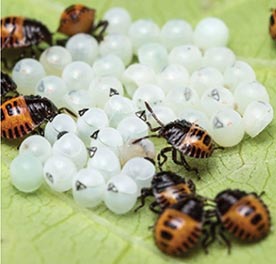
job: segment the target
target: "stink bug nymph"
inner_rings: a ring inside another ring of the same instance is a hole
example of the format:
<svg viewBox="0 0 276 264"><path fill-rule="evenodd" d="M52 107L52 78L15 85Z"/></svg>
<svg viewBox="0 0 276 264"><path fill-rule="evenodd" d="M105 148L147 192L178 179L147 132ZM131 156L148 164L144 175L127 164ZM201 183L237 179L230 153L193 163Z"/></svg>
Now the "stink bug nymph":
<svg viewBox="0 0 276 264"><path fill-rule="evenodd" d="M95 24L95 20L96 10L85 6L81 4L76 4L70 6L63 11L60 18L60 23L57 31L66 35L70 36L74 35L78 33L91 33L99 41L103 40L103 35L109 23L105 20L102 20ZM99 33L97 35L96 33L99 29Z"/></svg>
<svg viewBox="0 0 276 264"><path fill-rule="evenodd" d="M146 197L150 196L154 196L155 200L150 204L150 208L153 212L157 213L161 212L171 205L175 204L186 197L190 195L195 195L196 187L192 180L187 181L182 177L172 172L168 171L162 171L156 174L155 174L152 180L150 188L143 188L141 191L141 195L140 197L141 201L141 205L134 210L137 211L145 205L145 201ZM157 205L161 210L156 209Z"/></svg>
<svg viewBox="0 0 276 264"><path fill-rule="evenodd" d="M41 97L37 95L35 96L31 95L29 96L18 96L10 99L4 102L1 106L1 137L9 139L13 139L20 138L32 132L37 128L39 129L40 125L46 121L49 121L59 113L64 110L65 110L72 115L75 116L70 110L64 108L58 109L49 99Z"/></svg>
<svg viewBox="0 0 276 264"><path fill-rule="evenodd" d="M218 235L225 243L230 253L231 242L225 237L224 232L226 230L236 238L242 241L249 242L257 241L268 235L271 225L270 213L267 207L260 197L261 196L254 193L248 193L244 191L227 189L219 193L215 198L215 209L206 213L206 218L210 219L215 216L217 220L209 221L211 223L210 230L211 239L205 244L207 246L214 242L216 234L216 229L218 226Z"/></svg>
<svg viewBox="0 0 276 264"><path fill-rule="evenodd" d="M147 123L151 132L157 132L157 134L150 135L136 140L132 143L136 143L143 139L152 137L165 138L171 146L163 148L160 152L157 157L159 169L162 170L162 165L166 162L167 158L166 153L171 152L172 154L172 159L176 164L184 166L188 171L195 171L197 174L198 172L197 168L193 168L186 162L185 156L196 158L207 158L211 156L214 150L221 147L215 147L213 142L209 134L202 128L195 123L191 123L185 120L176 120L165 125L161 122L155 114L152 109L146 101L145 103L146 107L152 116L157 122L160 126L153 128L147 120L145 111L141 111L136 113L138 117ZM176 153L180 153L180 160L179 160Z"/></svg>
<svg viewBox="0 0 276 264"><path fill-rule="evenodd" d="M181 201L164 210L156 222L154 228L154 236L155 242L158 248L163 252L169 255L178 256L183 255L189 251L197 245L201 236L203 231L204 219L204 202L196 197L189 197Z"/></svg>
<svg viewBox="0 0 276 264"><path fill-rule="evenodd" d="M34 47L42 42L46 42L50 47L52 44L52 34L49 30L44 24L39 21L33 19L17 16L12 16L8 17L1 18L1 50L11 49L13 50L21 48L26 48L30 47L33 57L35 54ZM6 68L10 68L8 65L7 60L3 55L2 60ZM23 58L25 54L25 51L20 54Z"/></svg>

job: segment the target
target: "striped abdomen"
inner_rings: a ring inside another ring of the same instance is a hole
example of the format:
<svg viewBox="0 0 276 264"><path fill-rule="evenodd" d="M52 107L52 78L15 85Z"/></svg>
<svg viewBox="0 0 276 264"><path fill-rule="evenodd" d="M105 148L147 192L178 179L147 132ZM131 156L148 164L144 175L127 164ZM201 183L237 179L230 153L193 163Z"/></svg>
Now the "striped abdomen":
<svg viewBox="0 0 276 264"><path fill-rule="evenodd" d="M220 216L223 226L232 234L236 237L242 240L249 241L253 241L258 240L266 236L269 232L271 223L270 219L270 215L268 210L265 204L256 196L252 194L249 194L238 201L231 206L225 213Z"/></svg>
<svg viewBox="0 0 276 264"><path fill-rule="evenodd" d="M207 132L196 124L193 124L182 141L175 147L185 155L195 158L207 158L212 155L214 146L211 138Z"/></svg>
<svg viewBox="0 0 276 264"><path fill-rule="evenodd" d="M1 137L12 139L19 138L31 132L36 126L30 114L29 109L23 96L19 96L11 99L5 102L1 106Z"/></svg>
<svg viewBox="0 0 276 264"><path fill-rule="evenodd" d="M50 32L47 27L40 22L35 20L17 16L4 17L6 18L1 19L1 48L14 48L27 47L33 45L37 45L39 42L44 41L51 45L52 43L52 36Z"/></svg>
<svg viewBox="0 0 276 264"><path fill-rule="evenodd" d="M155 242L159 249L163 252L169 255L181 255L185 253L194 247L197 243L202 233L202 223L195 220L188 215L178 211L172 208L168 208L161 214L155 225L154 234Z"/></svg>
<svg viewBox="0 0 276 264"><path fill-rule="evenodd" d="M28 45L25 40L24 30L23 26L24 18L22 17L18 17L13 16L9 17L6 17L2 19L1 20L1 48L20 47L28 46Z"/></svg>
<svg viewBox="0 0 276 264"><path fill-rule="evenodd" d="M166 189L159 193L158 192L154 192L154 196L155 196L157 202L162 210L163 210L172 205L175 204L184 198L188 195L194 193L193 189L191 189L187 183L181 183L179 184L170 186L166 188Z"/></svg>

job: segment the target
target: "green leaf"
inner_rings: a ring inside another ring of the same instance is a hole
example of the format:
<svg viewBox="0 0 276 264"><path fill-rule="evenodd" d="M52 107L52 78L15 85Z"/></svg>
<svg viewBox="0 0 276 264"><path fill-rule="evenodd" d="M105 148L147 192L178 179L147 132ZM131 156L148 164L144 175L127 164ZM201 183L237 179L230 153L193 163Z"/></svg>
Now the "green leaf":
<svg viewBox="0 0 276 264"><path fill-rule="evenodd" d="M154 223L156 216L146 208L134 213L121 216L117 216L108 211L103 204L94 210L81 209L74 202L70 193L64 194L53 193L45 185L36 193L27 195L19 192L12 187L9 175L9 163L17 155L16 144L3 140L1 145L2 165L2 261L7 264L54 263L159 263L229 263L275 263L275 254L276 236L273 232L264 240L255 244L243 244L233 241L232 255L228 256L225 248L217 243L211 246L209 255L205 255L202 249L195 250L189 257L182 259L167 257L155 247L151 231L147 228ZM276 7L276 0L184 0L163 0L133 1L127 0L103 1L81 1L97 9L97 18L101 17L105 11L112 6L122 6L128 9L134 19L151 17L160 25L171 18L183 18L195 25L203 17L212 15L222 18L230 28L231 35L229 47L234 50L238 57L250 63L256 71L257 79L267 87L274 110L276 106L276 46L268 35L269 8ZM264 200L271 210L272 222L276 217L276 121L274 120L264 132L254 139L246 137L241 144L235 147L216 152L208 161L191 160L192 164L200 169L202 180L195 179L199 193L212 197L219 191L226 188L238 188L259 193L265 190ZM2 16L11 15L21 15L42 20L55 32L61 11L74 1L62 0L58 1L48 0L4 0L2 4ZM168 167L190 177L194 177L181 168L170 163ZM162 141L156 141L159 149L162 145Z"/></svg>

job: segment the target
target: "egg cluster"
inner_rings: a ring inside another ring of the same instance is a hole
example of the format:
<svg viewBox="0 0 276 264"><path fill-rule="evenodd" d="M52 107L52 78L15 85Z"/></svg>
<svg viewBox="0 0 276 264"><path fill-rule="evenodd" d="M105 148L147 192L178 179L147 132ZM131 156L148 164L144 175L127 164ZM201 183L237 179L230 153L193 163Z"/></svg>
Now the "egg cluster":
<svg viewBox="0 0 276 264"><path fill-rule="evenodd" d="M30 136L20 145L20 155L11 163L11 174L14 185L21 191L32 192L41 185L43 177L49 186L55 191L62 192L72 189L74 198L77 202L86 207L96 207L102 200L112 212L120 214L128 212L134 205L142 187L149 187L155 171L154 165L144 157L155 158L154 144L148 140L143 140L137 144L132 144L132 140L148 135L148 125L134 114L138 111L145 110L145 101L149 104L162 123L166 124L177 119L184 119L192 123L196 123L206 130L218 145L226 147L234 146L241 142L245 133L252 137L256 136L272 121L273 113L266 88L256 80L255 72L249 64L237 59L233 51L226 47L229 36L228 28L222 20L213 17L202 19L194 29L187 21L180 19L171 19L161 28L151 19L140 19L133 22L128 12L121 8L113 8L104 13L104 19L108 21L107 33L102 42L98 43L94 37L88 34L80 33L73 36L68 40L65 47L59 46L51 46L42 53L39 61L32 59L22 59L14 67L12 76L21 94L34 94L49 98L59 107L66 107L79 115L76 121L67 114L59 114L45 126L45 138L40 136ZM147 112L147 119L154 128L157 124L151 113Z"/></svg>
<svg viewBox="0 0 276 264"><path fill-rule="evenodd" d="M70 119L72 123L67 122L65 117L62 121L62 115L58 115L53 122L52 127L46 133L46 137L35 135L29 137L22 142L19 149L19 155L12 161L10 169L12 181L15 187L24 192L32 192L38 189L41 185L44 179L51 189L58 192L64 192L72 189L73 195L76 202L85 207L92 208L104 201L107 207L115 213L120 214L126 213L133 207L142 188L150 186L152 178L155 173L155 166L148 160L142 157L138 157L139 151L145 155L149 153L154 156L154 146L149 142L143 142L138 152L130 144L127 148L132 148L131 152L135 154L136 157L124 160L126 154L120 155L120 151L125 152L125 147L122 138L117 130L109 127L100 130L97 140L92 140L91 144L93 147L89 148L90 158L88 154L85 144L74 132L68 132L60 136L51 147L50 140L57 131L55 125L61 120L59 128L65 129L72 125L76 127L76 123ZM121 167L120 157L123 158L124 165ZM117 136L117 140L113 140Z"/></svg>

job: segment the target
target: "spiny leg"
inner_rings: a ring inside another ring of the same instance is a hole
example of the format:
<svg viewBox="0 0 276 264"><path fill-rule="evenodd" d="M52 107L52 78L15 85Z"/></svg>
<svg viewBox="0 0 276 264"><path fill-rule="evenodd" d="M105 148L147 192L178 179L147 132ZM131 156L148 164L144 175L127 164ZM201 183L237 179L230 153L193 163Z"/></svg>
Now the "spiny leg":
<svg viewBox="0 0 276 264"><path fill-rule="evenodd" d="M205 250L205 252L208 252L207 248L215 241L216 237L216 227L217 227L219 223L217 222L207 221L206 220L205 225L210 225L209 232L205 229L207 233L207 234L202 241L202 246Z"/></svg>
<svg viewBox="0 0 276 264"><path fill-rule="evenodd" d="M157 201L153 201L150 205L150 210L155 213L160 214L162 211L155 208L160 205L158 203Z"/></svg>
<svg viewBox="0 0 276 264"><path fill-rule="evenodd" d="M228 252L229 255L231 252L231 243L227 238L224 233L224 231L223 227L220 227L219 231L218 235L219 233L219 238L223 241L227 248Z"/></svg>
<svg viewBox="0 0 276 264"><path fill-rule="evenodd" d="M155 167L156 165L156 164L154 160L155 159L153 159L149 157L144 157L144 159L150 161Z"/></svg>
<svg viewBox="0 0 276 264"><path fill-rule="evenodd" d="M165 162L167 161L167 157L165 153L170 152L173 150L173 147L167 147L163 148L160 152L157 157L159 170L162 171L162 167ZM161 161L161 156L163 159L162 163Z"/></svg>
<svg viewBox="0 0 276 264"><path fill-rule="evenodd" d="M187 162L183 153L181 153L181 159L182 163L186 170L190 171L194 171L197 175L198 179L200 179L200 177L198 173L199 173L197 168L193 167L190 166Z"/></svg>
<svg viewBox="0 0 276 264"><path fill-rule="evenodd" d="M141 197L140 195L141 202L140 206L139 206L133 211L136 212L145 205L145 201L146 197L151 196L153 196L152 189L150 188L142 188L141 193Z"/></svg>
<svg viewBox="0 0 276 264"><path fill-rule="evenodd" d="M99 21L97 25L93 28L92 33L99 43L100 42L103 40L103 35L108 25L108 21L106 20L102 20L100 21ZM101 29L99 33L100 34L94 35L94 33L99 29L101 28Z"/></svg>
<svg viewBox="0 0 276 264"><path fill-rule="evenodd" d="M197 175L197 176L200 180L200 176L198 174L198 169L196 168L191 167L187 162L185 159L184 154L180 152L176 149L173 149L172 152L172 158L174 162L178 165L184 166L187 171L195 171ZM178 151L180 154L181 160L182 161L178 160L177 155Z"/></svg>
<svg viewBox="0 0 276 264"><path fill-rule="evenodd" d="M189 188L192 192L193 193L195 194L196 192L196 186L192 180L190 178L187 182Z"/></svg>
<svg viewBox="0 0 276 264"><path fill-rule="evenodd" d="M205 229L202 230L203 235L201 243L201 245L204 250L205 254L206 254L210 253L208 251L208 246L206 246L206 242L207 242L210 236L209 232Z"/></svg>
<svg viewBox="0 0 276 264"><path fill-rule="evenodd" d="M72 117L77 118L77 116L74 112L69 109L65 107L62 107L58 109L58 113L60 114L61 113L67 113L72 116Z"/></svg>

